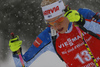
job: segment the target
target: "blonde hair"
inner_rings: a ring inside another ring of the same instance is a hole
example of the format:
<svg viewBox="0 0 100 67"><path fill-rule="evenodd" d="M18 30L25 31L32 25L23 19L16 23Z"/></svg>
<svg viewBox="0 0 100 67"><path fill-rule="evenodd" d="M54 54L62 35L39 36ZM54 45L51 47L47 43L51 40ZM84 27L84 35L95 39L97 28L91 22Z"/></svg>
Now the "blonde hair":
<svg viewBox="0 0 100 67"><path fill-rule="evenodd" d="M58 0L42 0L41 5L42 7L53 3L57 1L60 1Z"/></svg>

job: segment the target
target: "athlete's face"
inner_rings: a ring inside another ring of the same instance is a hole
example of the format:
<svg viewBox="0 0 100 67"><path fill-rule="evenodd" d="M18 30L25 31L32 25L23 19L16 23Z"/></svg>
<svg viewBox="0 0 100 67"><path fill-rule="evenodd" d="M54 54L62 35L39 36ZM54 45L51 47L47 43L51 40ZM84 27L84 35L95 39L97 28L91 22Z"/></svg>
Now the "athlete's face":
<svg viewBox="0 0 100 67"><path fill-rule="evenodd" d="M56 30L57 32L61 33L65 33L67 31L69 23L69 20L65 17L60 15L60 16L55 17L51 19L47 20L48 21L51 22L49 24L50 24L52 28ZM54 21L52 22L49 21Z"/></svg>

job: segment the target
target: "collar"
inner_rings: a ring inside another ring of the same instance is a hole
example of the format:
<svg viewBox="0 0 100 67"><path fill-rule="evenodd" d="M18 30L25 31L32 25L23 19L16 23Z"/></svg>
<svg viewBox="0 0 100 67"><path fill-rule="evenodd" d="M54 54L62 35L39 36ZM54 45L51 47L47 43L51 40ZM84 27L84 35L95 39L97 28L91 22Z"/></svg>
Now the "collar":
<svg viewBox="0 0 100 67"><path fill-rule="evenodd" d="M72 27L73 23L71 21L68 26L68 28L66 32L64 33L70 33L72 31Z"/></svg>

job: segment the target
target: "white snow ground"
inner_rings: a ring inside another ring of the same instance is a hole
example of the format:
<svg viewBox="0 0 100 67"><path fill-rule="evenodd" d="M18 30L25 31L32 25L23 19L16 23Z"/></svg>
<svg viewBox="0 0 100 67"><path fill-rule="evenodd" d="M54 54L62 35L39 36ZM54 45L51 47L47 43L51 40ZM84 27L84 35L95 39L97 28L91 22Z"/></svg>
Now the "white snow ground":
<svg viewBox="0 0 100 67"><path fill-rule="evenodd" d="M57 55L49 51L46 52L39 57L32 63L30 67L66 67L64 62L63 62L59 59ZM13 59L12 54L9 54L8 58L9 57L6 62L4 62L0 61L0 67L15 67Z"/></svg>

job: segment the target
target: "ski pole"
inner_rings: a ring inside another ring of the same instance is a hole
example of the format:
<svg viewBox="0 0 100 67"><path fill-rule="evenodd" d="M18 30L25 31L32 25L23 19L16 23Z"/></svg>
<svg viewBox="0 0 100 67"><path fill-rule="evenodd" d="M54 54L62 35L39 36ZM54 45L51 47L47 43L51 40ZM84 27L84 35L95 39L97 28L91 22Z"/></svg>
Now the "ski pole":
<svg viewBox="0 0 100 67"><path fill-rule="evenodd" d="M23 67L25 67L23 59L21 55L20 49L18 49L17 52L18 55L21 63ZM14 38L14 33L11 33L12 38Z"/></svg>
<svg viewBox="0 0 100 67"><path fill-rule="evenodd" d="M80 35L82 40L83 40L86 47L90 55L94 62L97 67L99 67L99 64L98 64L96 59L94 57L89 47L86 42L86 41L83 36L82 33L79 28L78 25L75 25L75 26L78 31L79 35Z"/></svg>

